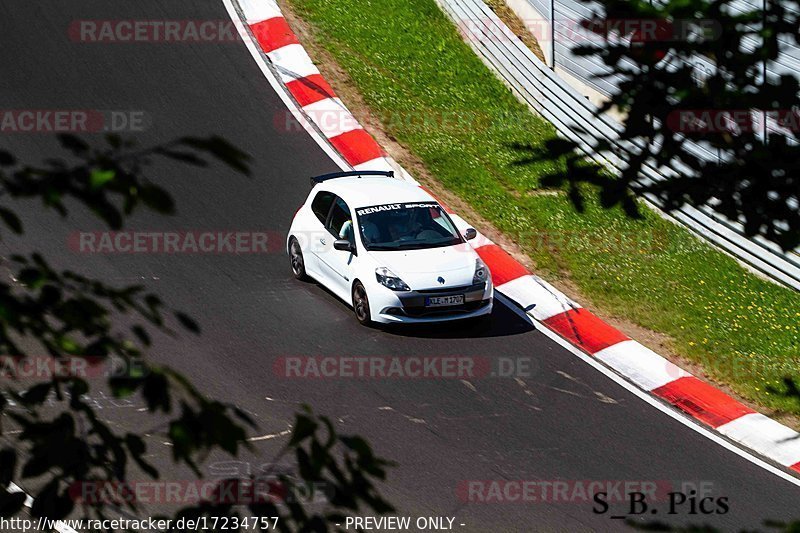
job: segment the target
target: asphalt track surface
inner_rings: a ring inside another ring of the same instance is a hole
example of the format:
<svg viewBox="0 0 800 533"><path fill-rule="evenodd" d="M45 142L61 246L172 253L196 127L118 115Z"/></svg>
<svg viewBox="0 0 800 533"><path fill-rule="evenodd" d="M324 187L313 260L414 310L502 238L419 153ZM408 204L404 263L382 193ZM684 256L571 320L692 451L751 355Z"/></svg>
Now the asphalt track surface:
<svg viewBox="0 0 800 533"><path fill-rule="evenodd" d="M211 395L235 403L255 416L264 435L285 431L298 405L307 403L336 420L341 431L366 435L378 453L399 463L383 491L404 516L455 516L461 531L551 531L620 530L624 523L608 516L625 508L617 506L605 515L594 515L591 502L482 504L462 502L455 489L463 480L621 480L713 483L714 496L727 496L731 511L723 515L651 516L674 524L703 523L727 530L759 526L764 518L791 519L800 507L799 489L721 447L650 406L538 332L509 309L497 305L490 332L459 328L385 330L360 328L348 308L319 286L294 281L285 254L247 255L80 255L69 250L66 239L72 231L105 229L95 218L77 212L66 221L37 209L25 210L26 240L5 240L0 252L40 249L55 264L119 285L143 282L167 301L196 318L203 328L200 337L158 338L151 357L180 369ZM337 169L306 133L286 133L275 127L275 116L286 111L242 43L156 44L81 44L68 41L69 22L80 19L228 19L219 0L145 0L118 2L84 0L79 2L4 2L0 7L0 48L5 59L0 84L0 107L7 109L88 109L143 110L153 119L151 128L134 136L147 145L186 135L221 135L253 156L253 178L247 179L219 165L204 170L172 163L156 163L151 172L175 197L179 212L172 218L140 213L129 221L128 228L155 230L260 230L284 232L308 190L308 176ZM536 360L534 375L521 383L512 379L450 380L286 380L272 374L272 361L284 355L409 355L527 356ZM4 134L0 145L22 159L35 162L61 153L53 137L44 134ZM105 414L121 429L140 431L145 427L136 404L104 401ZM265 463L282 442L280 437L255 443L262 455L242 460ZM168 449L156 435L147 440L156 459L168 457ZM166 466L164 478L186 474Z"/></svg>

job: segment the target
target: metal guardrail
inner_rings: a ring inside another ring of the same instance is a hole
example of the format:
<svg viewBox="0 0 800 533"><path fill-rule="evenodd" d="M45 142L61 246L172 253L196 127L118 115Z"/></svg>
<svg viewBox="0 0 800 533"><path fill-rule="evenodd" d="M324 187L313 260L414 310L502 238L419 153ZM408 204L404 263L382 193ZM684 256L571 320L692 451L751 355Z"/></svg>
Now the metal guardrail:
<svg viewBox="0 0 800 533"><path fill-rule="evenodd" d="M621 125L613 119L597 114L597 107L557 75L528 49L482 0L436 0L444 12L461 28L469 27L470 33L468 43L482 60L508 85L519 99L554 125L559 134L576 143L587 158L617 173L626 167L626 162L615 154L594 151L597 139L604 139L619 149L619 153L634 155L638 150L636 144L620 140ZM759 237L753 238L746 237L740 223L726 219L707 206L684 206L668 213L658 210L665 216L684 225L697 234L752 268L787 286L800 290L800 256L795 252L783 252L777 245ZM657 168L653 165L644 165L641 178L642 182L661 180L681 170ZM659 208L659 201L653 195L643 195L650 205Z"/></svg>

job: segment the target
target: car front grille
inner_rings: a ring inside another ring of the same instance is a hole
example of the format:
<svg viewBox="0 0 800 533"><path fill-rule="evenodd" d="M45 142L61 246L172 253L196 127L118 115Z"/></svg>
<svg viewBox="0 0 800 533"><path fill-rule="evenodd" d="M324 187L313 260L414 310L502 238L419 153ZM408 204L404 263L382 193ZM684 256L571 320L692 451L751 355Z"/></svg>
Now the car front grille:
<svg viewBox="0 0 800 533"><path fill-rule="evenodd" d="M480 291L485 291L485 282L472 285L453 287L418 290L414 292L427 295L431 294L452 293L456 294L459 293L464 293Z"/></svg>
<svg viewBox="0 0 800 533"><path fill-rule="evenodd" d="M461 305L438 308L432 308L421 306L405 307L401 308L397 307L393 307L386 310L386 313L397 316L406 316L414 318L433 316L465 314L479 309L489 304L491 300L487 299L484 300L472 301Z"/></svg>

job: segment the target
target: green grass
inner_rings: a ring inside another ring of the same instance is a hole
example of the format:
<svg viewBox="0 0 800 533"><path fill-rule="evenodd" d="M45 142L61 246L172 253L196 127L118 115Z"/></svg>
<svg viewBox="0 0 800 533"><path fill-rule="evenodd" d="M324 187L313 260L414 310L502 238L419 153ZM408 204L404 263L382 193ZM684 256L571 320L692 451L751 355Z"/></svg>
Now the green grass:
<svg viewBox="0 0 800 533"><path fill-rule="evenodd" d="M593 307L672 337L672 350L703 365L710 376L733 387L740 395L779 412L800 414L798 402L767 391L768 386L780 387L784 376L800 377L800 294L771 284L744 270L737 263L644 208L644 220L632 220L617 209L606 210L590 200L584 213L577 213L562 191L541 191L538 178L561 163L552 161L514 165L525 156L512 146L520 144L536 147L555 134L550 124L528 112L492 74L461 39L454 26L431 0L289 0L296 12L313 27L316 41L328 50L349 75L371 109L382 118L387 131L418 157L442 184L472 205L477 212L514 239L537 264L539 274L549 280L569 278Z"/></svg>

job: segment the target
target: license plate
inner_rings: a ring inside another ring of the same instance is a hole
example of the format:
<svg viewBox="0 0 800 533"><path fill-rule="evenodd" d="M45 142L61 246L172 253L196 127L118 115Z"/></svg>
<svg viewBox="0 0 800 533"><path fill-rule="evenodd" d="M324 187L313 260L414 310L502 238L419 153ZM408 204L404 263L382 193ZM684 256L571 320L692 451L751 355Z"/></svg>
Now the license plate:
<svg viewBox="0 0 800 533"><path fill-rule="evenodd" d="M425 301L425 307L436 307L447 306L462 305L464 302L464 295L453 295L449 296L427 297Z"/></svg>

